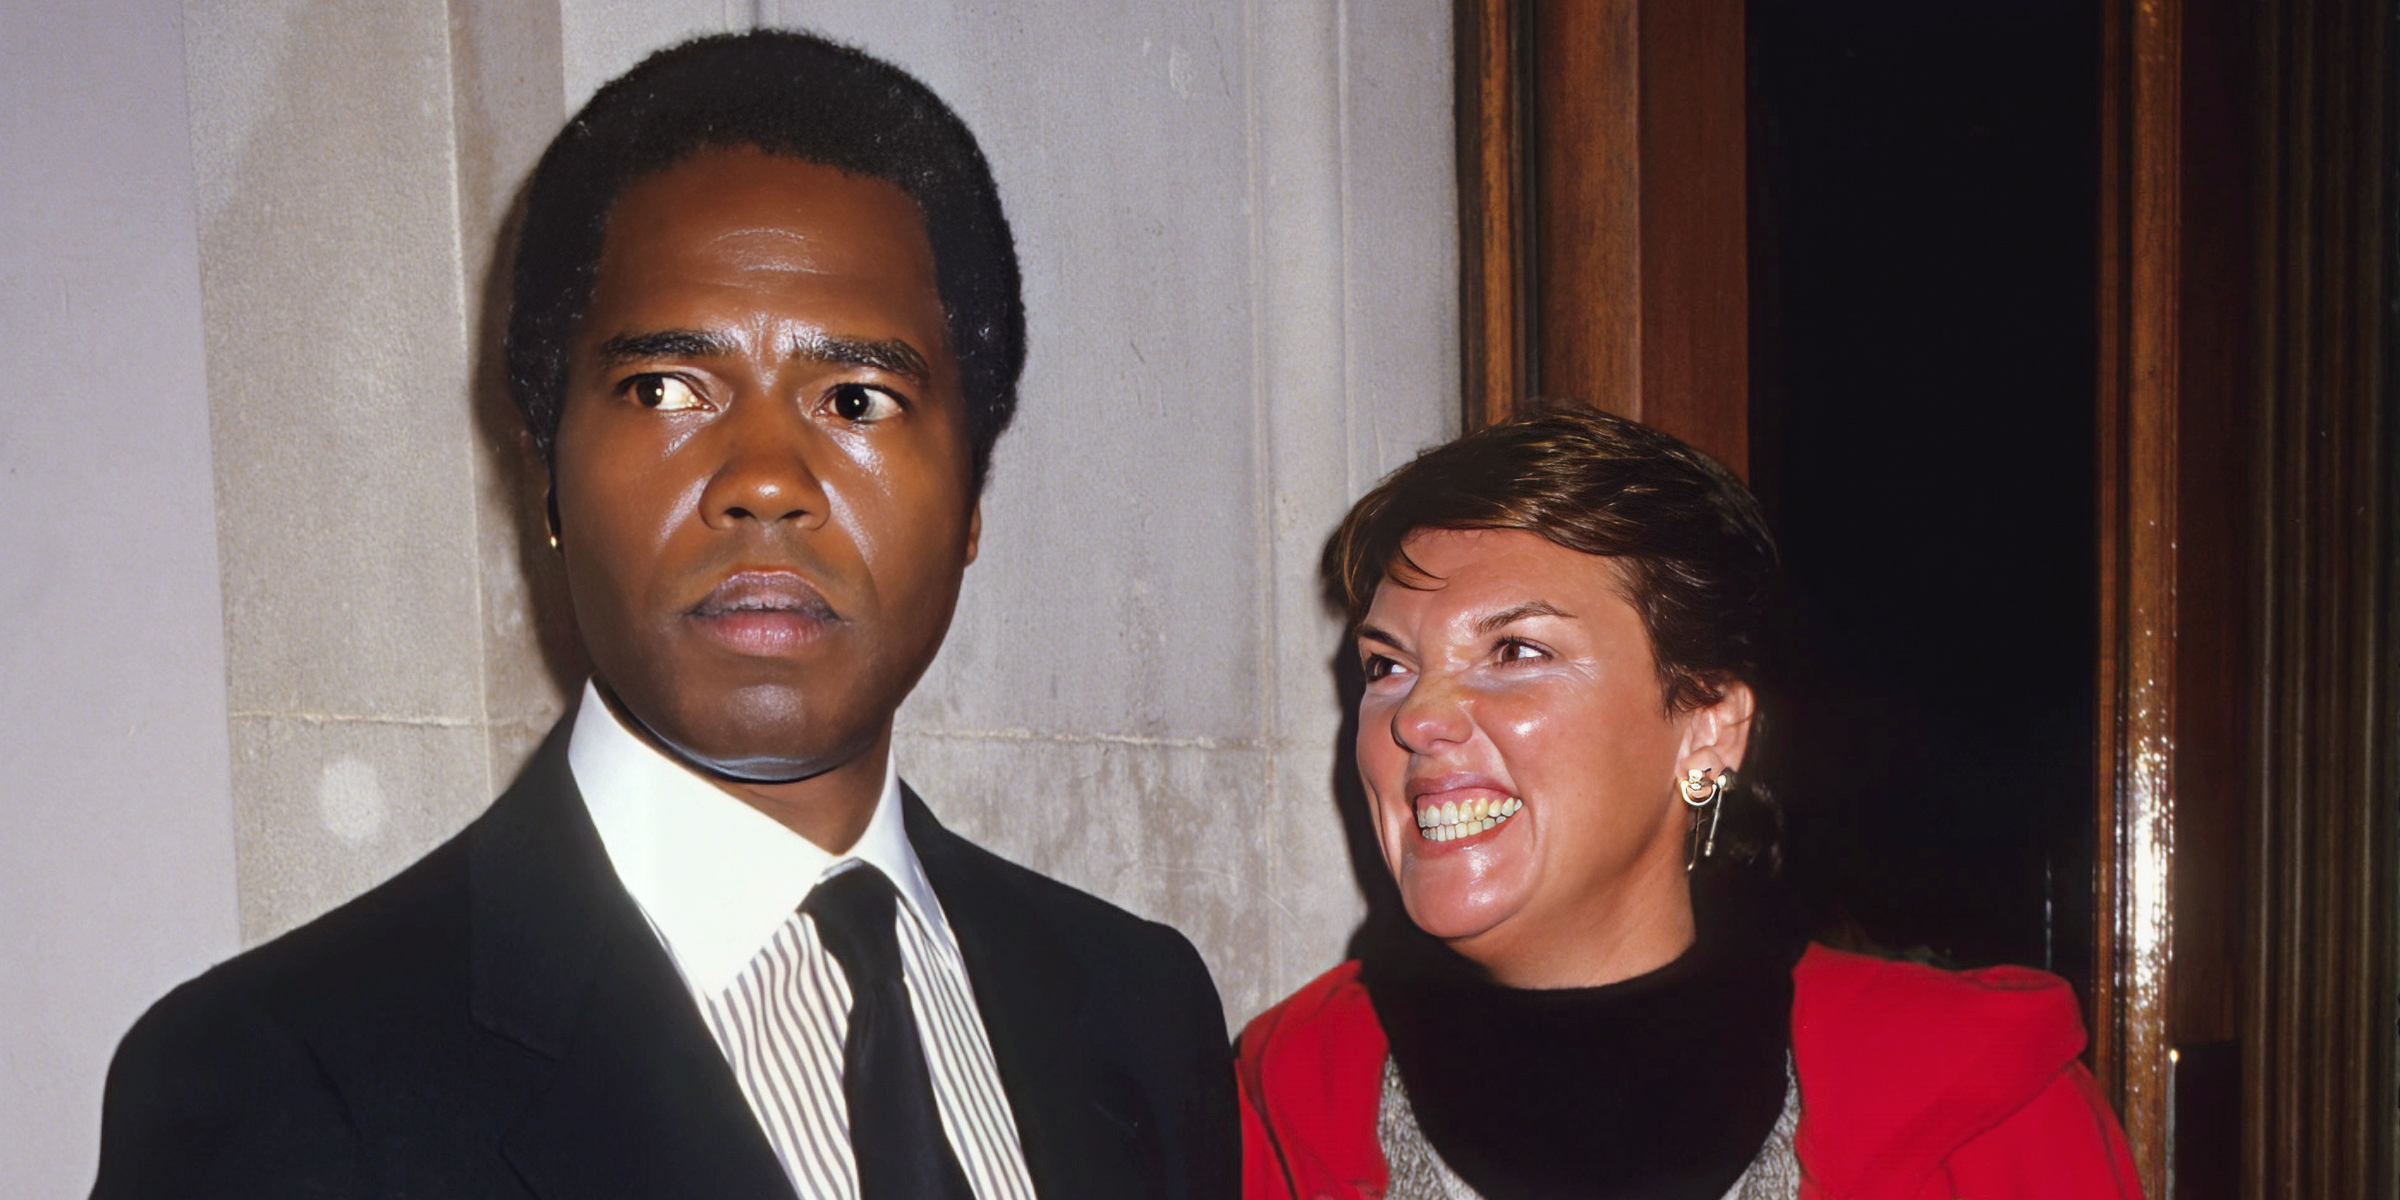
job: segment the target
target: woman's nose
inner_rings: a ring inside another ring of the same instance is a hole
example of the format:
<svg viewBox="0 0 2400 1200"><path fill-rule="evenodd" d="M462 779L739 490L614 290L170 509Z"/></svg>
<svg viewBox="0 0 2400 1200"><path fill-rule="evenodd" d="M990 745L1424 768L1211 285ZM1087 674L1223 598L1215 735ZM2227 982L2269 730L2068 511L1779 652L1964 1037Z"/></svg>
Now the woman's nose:
<svg viewBox="0 0 2400 1200"><path fill-rule="evenodd" d="M769 526L789 520L813 529L827 515L828 501L816 459L833 450L806 420L794 413L771 411L783 406L754 402L745 407L737 401L735 413L712 430L721 460L705 486L700 501L702 518L713 527L729 528L745 520Z"/></svg>
<svg viewBox="0 0 2400 1200"><path fill-rule="evenodd" d="M1443 745L1466 741L1472 735L1473 726L1467 690L1440 676L1429 675L1420 678L1395 709L1392 718L1392 733L1396 742L1411 753L1425 754Z"/></svg>

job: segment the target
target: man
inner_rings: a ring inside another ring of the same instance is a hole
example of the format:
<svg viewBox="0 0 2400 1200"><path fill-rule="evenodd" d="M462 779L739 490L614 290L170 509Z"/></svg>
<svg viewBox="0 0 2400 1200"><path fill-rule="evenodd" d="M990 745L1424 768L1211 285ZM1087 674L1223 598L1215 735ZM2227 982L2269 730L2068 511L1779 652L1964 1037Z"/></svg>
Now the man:
<svg viewBox="0 0 2400 1200"><path fill-rule="evenodd" d="M529 190L508 339L509 384L551 469L550 520L594 678L516 784L467 830L391 881L316 922L214 969L161 1001L128 1035L110 1074L96 1196L1011 1197L1230 1196L1237 1138L1221 1008L1201 962L1181 936L993 857L942 829L890 764L893 713L937 651L979 536L979 493L1024 355L1015 255L987 167L966 128L915 79L864 55L797 34L758 32L669 49L600 91L548 149Z"/></svg>

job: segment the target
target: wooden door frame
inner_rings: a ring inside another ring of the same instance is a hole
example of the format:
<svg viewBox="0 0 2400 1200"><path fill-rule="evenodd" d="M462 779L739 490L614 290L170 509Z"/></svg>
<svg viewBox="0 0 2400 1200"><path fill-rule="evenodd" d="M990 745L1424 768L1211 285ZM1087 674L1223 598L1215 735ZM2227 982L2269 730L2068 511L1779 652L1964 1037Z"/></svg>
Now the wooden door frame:
<svg viewBox="0 0 2400 1200"><path fill-rule="evenodd" d="M1744 475L1747 469L1749 388L1744 14L1741 0L1607 0L1538 4L1523 0L1458 0L1456 18L1464 420L1468 429L1503 419L1532 401L1588 403L1671 432Z"/></svg>
<svg viewBox="0 0 2400 1200"><path fill-rule="evenodd" d="M2158 1193L2166 1144L2169 1037L2165 1012L2174 926L2176 597L2180 314L2182 29L2180 6L2103 2L2097 380L2099 660L2096 665L2095 962L2086 1010L2095 1076L2117 1107L2148 1190Z"/></svg>
<svg viewBox="0 0 2400 1200"><path fill-rule="evenodd" d="M2395 1185L2396 742L2395 429L2391 375L2395 151L2391 18L2366 0L2103 0L2097 417L2099 462L2095 970L2087 1010L2095 1075L2122 1115L2150 1195L2206 1192L2171 1163L2227 1148L2243 1197L2390 1195ZM1748 432L1739 4L1462 0L1456 5L1464 417L1468 428L1505 418L1535 398L1584 400L1673 431L1744 471ZM2172 1145L2180 1083L2187 1122L2223 1087L2235 1127L2212 1143ZM2203 1083L2178 1054L2223 1046L2238 1069Z"/></svg>
<svg viewBox="0 0 2400 1200"><path fill-rule="evenodd" d="M2394 1185L2394 757L2392 316L2392 17L2364 0L2110 0L2103 5L2099 418L2101 657L2098 667L2098 859L2093 1068L2121 1113L2151 1195L2388 1196ZM2194 1071L2204 1053L2223 1065Z"/></svg>

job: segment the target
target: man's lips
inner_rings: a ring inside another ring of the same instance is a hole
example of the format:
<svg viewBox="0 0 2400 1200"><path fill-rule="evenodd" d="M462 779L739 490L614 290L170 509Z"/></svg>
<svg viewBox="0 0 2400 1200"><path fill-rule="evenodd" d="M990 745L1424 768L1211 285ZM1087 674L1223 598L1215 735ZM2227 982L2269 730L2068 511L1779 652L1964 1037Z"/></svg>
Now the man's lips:
<svg viewBox="0 0 2400 1200"><path fill-rule="evenodd" d="M703 632L735 653L766 656L790 653L841 619L819 591L800 576L786 571L743 570L729 575L687 612Z"/></svg>

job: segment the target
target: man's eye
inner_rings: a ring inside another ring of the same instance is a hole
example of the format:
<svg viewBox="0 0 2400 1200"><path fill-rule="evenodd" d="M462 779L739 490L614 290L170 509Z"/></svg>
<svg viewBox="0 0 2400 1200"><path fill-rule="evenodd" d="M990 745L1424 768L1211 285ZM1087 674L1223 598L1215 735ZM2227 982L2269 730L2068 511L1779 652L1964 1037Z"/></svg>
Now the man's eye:
<svg viewBox="0 0 2400 1200"><path fill-rule="evenodd" d="M702 402L696 392L682 379L666 375L642 375L634 378L630 383L631 395L645 407L662 411L686 411L702 408Z"/></svg>
<svg viewBox="0 0 2400 1200"><path fill-rule="evenodd" d="M847 421L859 423L873 423L897 414L901 410L898 400L888 392L865 384L845 383L834 388L830 396L829 406L833 414Z"/></svg>
<svg viewBox="0 0 2400 1200"><path fill-rule="evenodd" d="M1401 669L1395 660L1383 655L1368 655L1362 665L1364 678L1368 681L1377 681L1388 677Z"/></svg>

